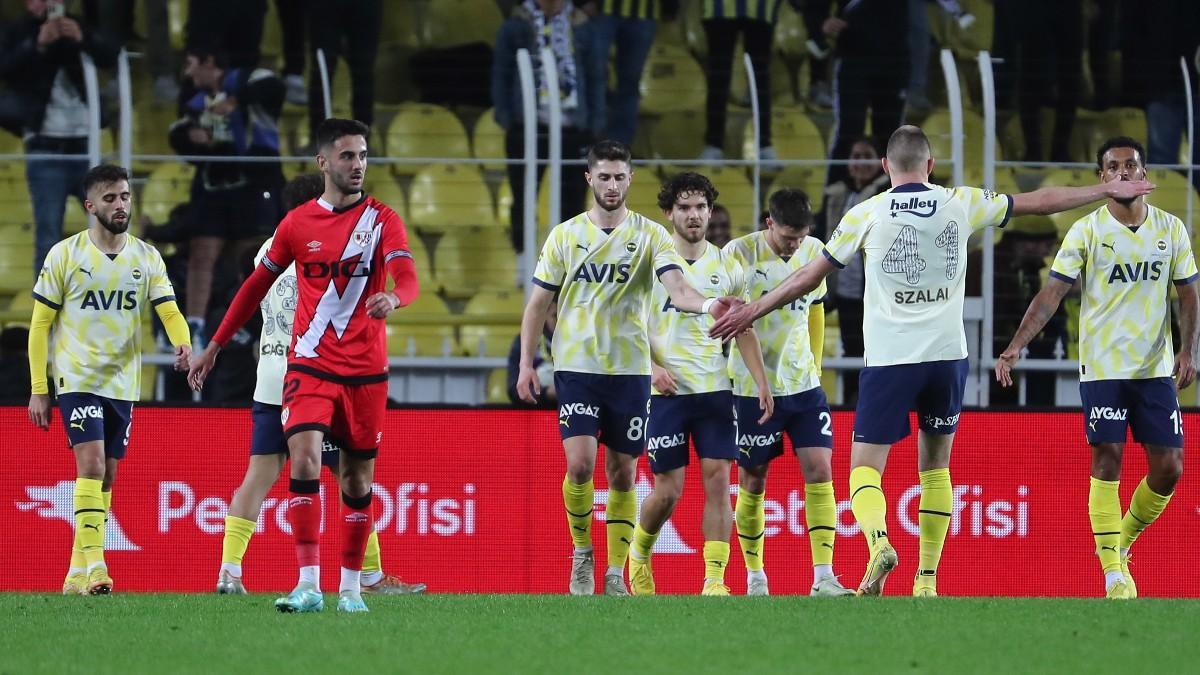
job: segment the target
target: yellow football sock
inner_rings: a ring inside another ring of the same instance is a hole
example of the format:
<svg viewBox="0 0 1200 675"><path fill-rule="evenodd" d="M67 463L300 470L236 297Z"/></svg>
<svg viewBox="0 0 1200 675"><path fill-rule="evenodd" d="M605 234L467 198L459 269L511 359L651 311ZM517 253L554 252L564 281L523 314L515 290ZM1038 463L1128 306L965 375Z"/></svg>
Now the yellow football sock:
<svg viewBox="0 0 1200 675"><path fill-rule="evenodd" d="M378 536L376 531L372 530L367 540L362 570L363 573L376 572L382 571L381 558L381 553Z"/></svg>
<svg viewBox="0 0 1200 675"><path fill-rule="evenodd" d="M645 531L639 522L634 530L633 537L633 543L631 547L631 552L634 557L642 561L650 559L653 547L660 533L651 534Z"/></svg>
<svg viewBox="0 0 1200 675"><path fill-rule="evenodd" d="M76 535L88 569L104 564L104 556L103 543L105 511L101 480L81 478L76 480L74 492L74 512L76 528Z"/></svg>
<svg viewBox="0 0 1200 675"><path fill-rule="evenodd" d="M763 556L765 525L764 493L756 494L740 488L735 505L735 520L739 541L747 570L760 572L763 568Z"/></svg>
<svg viewBox="0 0 1200 675"><path fill-rule="evenodd" d="M222 563L227 564L241 565L244 556L256 526L256 522L227 514L225 521L222 551Z"/></svg>
<svg viewBox="0 0 1200 675"><path fill-rule="evenodd" d="M635 491L622 491L610 488L606 509L606 531L608 562L609 568L624 568L632 541L637 517L637 500Z"/></svg>
<svg viewBox="0 0 1200 675"><path fill-rule="evenodd" d="M78 535L78 529L76 529L72 540L72 551L70 561L70 572L73 573L82 571L86 571L87 564ZM112 496L111 491L101 493L105 510L105 524L107 521L107 514L110 509ZM101 541L104 541L104 533L105 527L102 525L102 530Z"/></svg>
<svg viewBox="0 0 1200 675"><path fill-rule="evenodd" d="M833 482L828 482L805 484L805 503L804 508L813 565L832 565L836 532L837 510Z"/></svg>
<svg viewBox="0 0 1200 675"><path fill-rule="evenodd" d="M729 556L729 543L725 541L706 541L703 546L703 556L705 564L705 581L717 581L723 583L725 570Z"/></svg>
<svg viewBox="0 0 1200 675"><path fill-rule="evenodd" d="M920 541L918 573L929 576L935 574L939 562L953 512L953 490L948 467L919 472L921 491L918 516Z"/></svg>
<svg viewBox="0 0 1200 675"><path fill-rule="evenodd" d="M1149 487L1144 477L1133 493L1129 507L1123 519L1121 526L1120 549L1129 549L1141 533L1153 523L1165 509L1171 498L1172 494L1160 495L1156 493Z"/></svg>
<svg viewBox="0 0 1200 675"><path fill-rule="evenodd" d="M887 505L881 486L881 474L875 469L868 466L860 466L851 470L850 479L851 507L856 519L873 553L878 542L887 539L886 522Z"/></svg>
<svg viewBox="0 0 1200 675"><path fill-rule="evenodd" d="M1088 506L1092 531L1096 544L1096 552L1099 558L1104 572L1120 571L1120 557L1118 548L1121 536L1121 514L1119 494L1119 481L1106 481L1091 477Z"/></svg>
<svg viewBox="0 0 1200 675"><path fill-rule="evenodd" d="M592 548L591 529L594 498L594 486L592 480L582 484L577 484L570 482L569 478L564 478L562 489L564 504L572 540L575 548Z"/></svg>

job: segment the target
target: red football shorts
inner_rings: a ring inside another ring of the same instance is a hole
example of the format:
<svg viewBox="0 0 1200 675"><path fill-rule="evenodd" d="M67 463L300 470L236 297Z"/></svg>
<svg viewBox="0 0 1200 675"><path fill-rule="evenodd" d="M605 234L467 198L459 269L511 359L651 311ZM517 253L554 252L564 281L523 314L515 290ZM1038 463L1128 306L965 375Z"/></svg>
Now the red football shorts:
<svg viewBox="0 0 1200 675"><path fill-rule="evenodd" d="M388 386L387 381L361 384L344 384L320 378L304 372L289 371L285 378L281 419L286 437L304 431L316 430L324 433L344 450L369 458L374 457L381 442L383 422L386 409Z"/></svg>

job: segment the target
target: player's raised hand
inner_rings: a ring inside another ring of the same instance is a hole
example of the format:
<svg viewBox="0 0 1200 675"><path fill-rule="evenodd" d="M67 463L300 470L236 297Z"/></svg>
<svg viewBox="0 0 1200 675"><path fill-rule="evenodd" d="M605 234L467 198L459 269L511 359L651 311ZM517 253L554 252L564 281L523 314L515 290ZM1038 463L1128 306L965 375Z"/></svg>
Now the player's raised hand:
<svg viewBox="0 0 1200 675"><path fill-rule="evenodd" d="M1020 358L1020 351L1010 346L997 358L997 362L995 368L995 376L997 381L1004 387L1012 386L1013 382L1011 375L1011 371L1013 367Z"/></svg>
<svg viewBox="0 0 1200 675"><path fill-rule="evenodd" d="M373 318L379 319L383 319L400 305L399 301L393 293L389 292L380 292L374 294L367 299L365 303L368 315Z"/></svg>
<svg viewBox="0 0 1200 675"><path fill-rule="evenodd" d="M537 396L541 394L541 388L539 379L535 369L531 367L522 365L519 370L519 373L516 385L516 390L519 398L529 404L537 404Z"/></svg>
<svg viewBox="0 0 1200 675"><path fill-rule="evenodd" d="M1175 360L1172 374L1175 379L1178 391L1187 388L1196 378L1196 369L1192 355L1189 350L1185 349L1180 351Z"/></svg>
<svg viewBox="0 0 1200 675"><path fill-rule="evenodd" d="M674 378L669 371L657 365L652 363L652 385L655 390L664 395L670 396L675 395L678 391L678 386Z"/></svg>
<svg viewBox="0 0 1200 675"><path fill-rule="evenodd" d="M1117 180L1108 181L1108 196L1113 199L1122 200L1131 199L1149 194L1156 188L1155 184L1145 180L1136 181L1128 180Z"/></svg>
<svg viewBox="0 0 1200 675"><path fill-rule="evenodd" d="M179 372L184 372L189 370L189 366L191 354L191 347L188 345L180 345L175 348L175 358L174 369Z"/></svg>
<svg viewBox="0 0 1200 675"><path fill-rule="evenodd" d="M191 388L197 392L201 390L207 376L215 364L217 352L221 349L215 342L210 342L208 346L198 355L194 353L190 354L189 363L188 382Z"/></svg>
<svg viewBox="0 0 1200 675"><path fill-rule="evenodd" d="M764 413L757 422L760 426L765 423L772 417L774 409L774 401L769 389L764 389L760 388L758 394L760 409Z"/></svg>
<svg viewBox="0 0 1200 675"><path fill-rule="evenodd" d="M751 327L754 320L754 308L749 304L742 304L728 308L709 331L709 336L723 340L728 340L740 334ZM714 303L714 307L722 303Z"/></svg>
<svg viewBox="0 0 1200 675"><path fill-rule="evenodd" d="M32 394L29 403L29 415L30 419L35 426L43 430L48 430L52 414L51 410L50 397L46 394Z"/></svg>

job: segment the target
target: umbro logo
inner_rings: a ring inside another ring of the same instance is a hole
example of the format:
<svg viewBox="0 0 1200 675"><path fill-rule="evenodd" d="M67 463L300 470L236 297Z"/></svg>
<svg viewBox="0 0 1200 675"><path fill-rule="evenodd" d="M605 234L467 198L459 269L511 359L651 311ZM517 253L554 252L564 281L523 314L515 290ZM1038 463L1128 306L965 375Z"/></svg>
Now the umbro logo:
<svg viewBox="0 0 1200 675"><path fill-rule="evenodd" d="M317 240L312 241L308 242L307 247L309 251L317 251L321 249L322 244L323 243Z"/></svg>

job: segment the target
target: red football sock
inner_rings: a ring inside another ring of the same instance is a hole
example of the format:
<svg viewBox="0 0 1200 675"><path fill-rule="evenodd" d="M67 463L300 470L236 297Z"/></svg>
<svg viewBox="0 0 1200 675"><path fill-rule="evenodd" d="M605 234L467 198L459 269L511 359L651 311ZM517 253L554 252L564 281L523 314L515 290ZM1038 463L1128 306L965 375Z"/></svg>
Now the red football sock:
<svg viewBox="0 0 1200 675"><path fill-rule="evenodd" d="M292 528L299 567L316 566L320 565L319 541L321 513L321 504L318 479L308 480L290 479L290 497L288 505L288 517Z"/></svg>
<svg viewBox="0 0 1200 675"><path fill-rule="evenodd" d="M372 493L368 492L364 497L351 497L343 493L342 498L345 509L342 515L342 537L343 543L341 567L351 570L362 570L367 541L373 529L373 508Z"/></svg>

